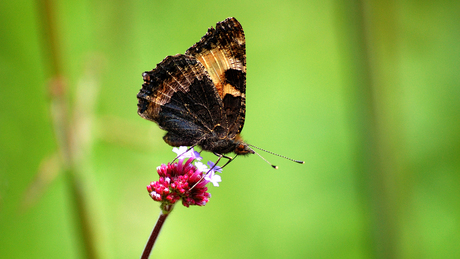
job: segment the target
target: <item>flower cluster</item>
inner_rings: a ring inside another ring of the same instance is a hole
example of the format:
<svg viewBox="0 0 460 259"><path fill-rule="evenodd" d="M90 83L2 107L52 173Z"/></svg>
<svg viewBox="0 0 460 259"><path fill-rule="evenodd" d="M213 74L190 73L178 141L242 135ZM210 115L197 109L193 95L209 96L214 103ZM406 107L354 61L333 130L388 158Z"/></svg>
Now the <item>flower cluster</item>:
<svg viewBox="0 0 460 259"><path fill-rule="evenodd" d="M158 181L150 183L147 187L148 192L153 200L161 202L163 206L168 205L172 205L181 199L184 206L188 207L192 205L204 206L208 201L211 196L206 186L210 181L214 186L218 186L221 181L221 177L215 173L223 170L212 162L208 162L209 167L198 161L202 159L198 152L194 151L192 147L189 151L187 147L180 147L172 149L178 156L177 162L165 164L163 164L156 169L160 177ZM192 164L193 160L196 163Z"/></svg>

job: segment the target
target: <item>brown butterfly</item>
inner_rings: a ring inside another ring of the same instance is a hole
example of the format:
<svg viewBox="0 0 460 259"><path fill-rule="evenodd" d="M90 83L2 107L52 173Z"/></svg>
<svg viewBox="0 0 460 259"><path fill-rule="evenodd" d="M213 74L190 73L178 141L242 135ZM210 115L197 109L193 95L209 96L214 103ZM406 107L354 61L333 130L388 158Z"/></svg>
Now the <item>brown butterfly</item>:
<svg viewBox="0 0 460 259"><path fill-rule="evenodd" d="M138 114L145 119L156 122L162 129L168 131L163 138L165 142L172 146L198 146L219 156L228 158L230 162L233 158L224 155L233 151L236 155L252 154L257 153L250 147L255 147L244 142L240 136L245 120L246 60L245 45L245 38L242 26L235 18L228 18L225 20L217 23L215 29L211 27L201 40L191 47L183 54L168 56L151 71L142 73L144 82L138 96Z"/></svg>

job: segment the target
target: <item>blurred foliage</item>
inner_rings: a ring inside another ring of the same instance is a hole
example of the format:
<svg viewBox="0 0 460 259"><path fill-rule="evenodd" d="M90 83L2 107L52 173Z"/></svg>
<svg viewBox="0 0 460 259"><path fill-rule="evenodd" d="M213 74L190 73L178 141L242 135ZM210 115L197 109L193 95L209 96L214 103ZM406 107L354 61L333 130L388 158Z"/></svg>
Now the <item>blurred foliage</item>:
<svg viewBox="0 0 460 259"><path fill-rule="evenodd" d="M163 133L155 124L141 119L136 113L136 95L142 84L142 72L153 69L165 56L184 52L204 35L208 27L230 16L236 17L243 25L247 42L247 115L243 136L247 142L307 162L300 165L266 154L262 155L281 168L275 171L257 157L238 158L224 169L222 186L210 190L213 196L207 206L187 208L178 206L166 223L154 249L153 258L460 258L460 113L460 1L454 1L73 1L0 1L0 234L0 258L138 258L159 214L159 206L148 197L145 186L158 177L154 168L173 159L174 154L161 138ZM216 159L211 153L206 159Z"/></svg>

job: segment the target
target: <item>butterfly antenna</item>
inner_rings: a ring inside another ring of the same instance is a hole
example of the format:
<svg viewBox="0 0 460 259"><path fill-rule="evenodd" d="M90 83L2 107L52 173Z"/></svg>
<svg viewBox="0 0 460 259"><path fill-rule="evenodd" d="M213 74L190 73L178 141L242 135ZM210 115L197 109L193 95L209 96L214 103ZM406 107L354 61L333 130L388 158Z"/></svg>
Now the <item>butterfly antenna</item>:
<svg viewBox="0 0 460 259"><path fill-rule="evenodd" d="M275 169L278 169L278 166L272 164L258 153L252 149L251 148L252 152L253 152L266 162L272 167Z"/></svg>
<svg viewBox="0 0 460 259"><path fill-rule="evenodd" d="M300 160L296 160L279 154L275 153L272 152L255 146L250 144L246 144L249 146L253 148L255 148L263 151L276 156L281 157L286 159L300 164L304 164L305 162ZM267 160L262 157L262 156L255 152L256 154L268 163L270 164ZM276 168L277 170L277 167L272 165L272 167Z"/></svg>

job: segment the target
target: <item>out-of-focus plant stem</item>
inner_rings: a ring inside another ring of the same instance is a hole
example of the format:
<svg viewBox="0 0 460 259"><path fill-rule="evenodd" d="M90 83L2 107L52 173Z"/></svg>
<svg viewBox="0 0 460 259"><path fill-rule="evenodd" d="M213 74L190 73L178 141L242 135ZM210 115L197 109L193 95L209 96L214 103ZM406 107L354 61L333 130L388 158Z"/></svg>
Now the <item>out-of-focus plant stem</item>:
<svg viewBox="0 0 460 259"><path fill-rule="evenodd" d="M75 145L75 129L73 129L71 109L69 106L68 94L65 77L62 73L62 63L59 36L55 9L55 3L51 0L46 0L42 1L37 1L38 10L42 32L42 39L45 64L49 72L49 85L51 100L51 110L54 126L54 130L57 142L62 166L61 170L65 175L70 193L71 198L69 202L73 208L75 229L78 250L83 258L97 258L94 240L90 223L90 218L87 209L88 207L84 199L83 184L80 180L78 172Z"/></svg>
<svg viewBox="0 0 460 259"><path fill-rule="evenodd" d="M395 5L395 1L371 1L353 0L351 1L337 1L337 28L342 56L343 75L352 75L343 79L352 91L345 94L349 102L349 112L350 126L355 147L351 150L355 156L355 167L359 194L362 202L363 228L363 246L368 248L367 258L398 258L399 230L397 218L400 212L398 196L398 173L401 168L400 158L402 151L399 133L398 99L397 92L398 87L397 62L397 37Z"/></svg>

